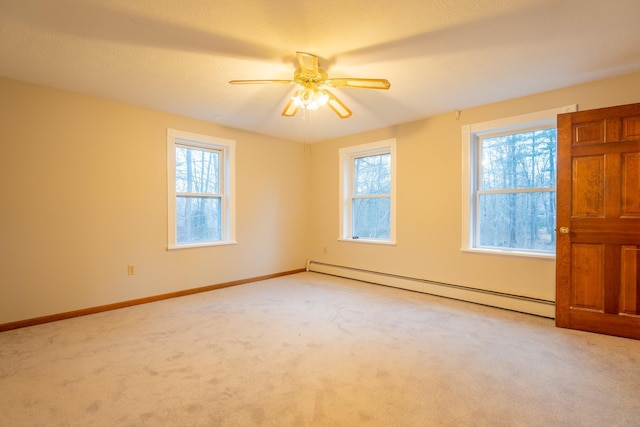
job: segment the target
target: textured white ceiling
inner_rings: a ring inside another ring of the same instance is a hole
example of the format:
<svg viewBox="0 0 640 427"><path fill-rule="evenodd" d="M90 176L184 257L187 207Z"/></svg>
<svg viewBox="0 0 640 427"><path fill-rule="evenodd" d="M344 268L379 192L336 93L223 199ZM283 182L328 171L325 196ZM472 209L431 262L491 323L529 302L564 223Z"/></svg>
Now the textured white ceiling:
<svg viewBox="0 0 640 427"><path fill-rule="evenodd" d="M357 0L135 0L0 0L0 76L107 98L292 140L313 142L415 120L429 116L640 70L640 0ZM229 79L290 79L294 73L296 50L318 55L331 77L387 78L392 89L384 91L342 88L333 90L353 111L353 117L340 120L329 108L289 118L280 115L294 87L275 85L230 86Z"/></svg>

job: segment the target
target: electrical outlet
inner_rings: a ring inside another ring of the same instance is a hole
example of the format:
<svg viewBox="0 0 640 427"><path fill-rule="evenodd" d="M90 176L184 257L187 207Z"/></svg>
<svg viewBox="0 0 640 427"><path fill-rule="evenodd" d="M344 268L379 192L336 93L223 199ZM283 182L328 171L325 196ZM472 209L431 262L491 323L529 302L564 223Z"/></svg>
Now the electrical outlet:
<svg viewBox="0 0 640 427"><path fill-rule="evenodd" d="M127 269L128 275L135 275L136 273L135 265L128 265Z"/></svg>

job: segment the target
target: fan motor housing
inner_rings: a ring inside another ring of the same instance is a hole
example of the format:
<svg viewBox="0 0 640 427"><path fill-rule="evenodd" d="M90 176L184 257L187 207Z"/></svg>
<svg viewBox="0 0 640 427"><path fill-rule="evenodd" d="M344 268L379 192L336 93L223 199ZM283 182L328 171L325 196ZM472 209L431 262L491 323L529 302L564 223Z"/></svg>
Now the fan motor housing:
<svg viewBox="0 0 640 427"><path fill-rule="evenodd" d="M314 75L305 73L301 69L297 69L294 75L294 82L305 87L316 87L320 85L324 84L325 80L327 79L328 75L326 71L318 68L318 72Z"/></svg>

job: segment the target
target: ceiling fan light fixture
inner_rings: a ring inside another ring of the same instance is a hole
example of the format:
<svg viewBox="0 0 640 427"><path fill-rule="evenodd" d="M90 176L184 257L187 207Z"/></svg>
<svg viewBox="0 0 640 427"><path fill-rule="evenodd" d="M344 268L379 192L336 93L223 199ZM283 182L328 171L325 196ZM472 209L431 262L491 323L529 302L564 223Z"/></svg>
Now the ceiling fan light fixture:
<svg viewBox="0 0 640 427"><path fill-rule="evenodd" d="M304 88L296 91L292 97L293 104L299 107L309 110L316 110L327 103L329 99L329 96L325 90L314 88Z"/></svg>

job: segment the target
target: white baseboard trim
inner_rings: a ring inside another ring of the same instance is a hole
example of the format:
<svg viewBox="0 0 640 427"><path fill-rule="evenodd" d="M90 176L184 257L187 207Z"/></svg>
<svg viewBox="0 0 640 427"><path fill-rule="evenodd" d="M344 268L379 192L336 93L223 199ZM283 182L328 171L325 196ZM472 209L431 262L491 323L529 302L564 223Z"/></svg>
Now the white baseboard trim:
<svg viewBox="0 0 640 427"><path fill-rule="evenodd" d="M486 290L464 286L408 277L392 274L377 272L345 266L336 265L309 260L307 264L307 271L315 272L398 288L475 303L551 318L555 318L555 305L554 301L545 300Z"/></svg>

